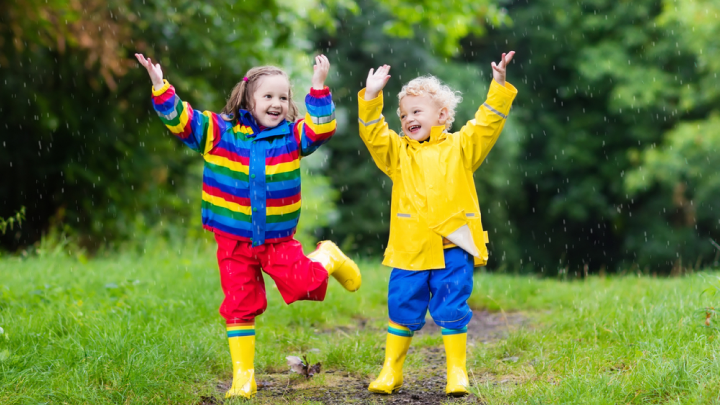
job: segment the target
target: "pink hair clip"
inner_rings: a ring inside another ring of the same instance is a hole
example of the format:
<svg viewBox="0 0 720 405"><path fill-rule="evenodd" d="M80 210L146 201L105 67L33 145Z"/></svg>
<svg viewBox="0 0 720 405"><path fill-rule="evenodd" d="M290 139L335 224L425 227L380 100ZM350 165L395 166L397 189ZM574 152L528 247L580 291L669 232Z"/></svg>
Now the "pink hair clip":
<svg viewBox="0 0 720 405"><path fill-rule="evenodd" d="M243 77L243 81L248 82L248 78L247 77Z"/></svg>

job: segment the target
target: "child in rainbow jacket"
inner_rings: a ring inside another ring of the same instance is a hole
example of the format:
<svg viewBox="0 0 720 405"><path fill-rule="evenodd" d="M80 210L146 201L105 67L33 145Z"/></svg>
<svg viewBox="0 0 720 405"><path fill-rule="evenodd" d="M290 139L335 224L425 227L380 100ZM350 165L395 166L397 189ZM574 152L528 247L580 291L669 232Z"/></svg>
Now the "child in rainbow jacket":
<svg viewBox="0 0 720 405"><path fill-rule="evenodd" d="M390 234L383 264L393 268L389 279L388 300L389 323L384 364L379 376L368 386L371 392L390 394L400 388L403 382L402 367L414 332L423 328L428 308L434 321L441 327L447 362L447 394L457 396L468 394L466 363L467 326L473 314L467 303L473 287L473 267L485 265L488 259L487 234L482 228L478 199L473 176L499 137L517 91L513 86L505 81L507 64L515 53L503 54L500 64L492 63L493 78L487 98L472 120L455 133L447 133L454 119L456 106L462 98L433 76L418 77L405 85L399 95L400 103L398 111L402 126L402 136L389 129L382 114L383 104L382 90L389 79L390 66L384 65L369 73L365 88L359 94L359 132L376 164L393 182L392 192Z"/></svg>
<svg viewBox="0 0 720 405"><path fill-rule="evenodd" d="M336 126L334 107L330 91L324 84L331 64L324 55L316 56L311 88L306 100L307 113L303 119L295 120L299 110L292 100L292 92L287 74L274 66L253 67L234 88L222 114L194 111L188 102L182 102L171 85L163 77L161 67L137 53L138 62L147 69L153 84L152 104L160 118L170 131L191 149L203 155L204 161L202 200L202 220L204 228L214 233L218 246L217 254L221 283L225 298L220 307L220 314L225 318L233 368L233 384L225 396L250 398L256 394L257 388L254 376L255 318L266 310L267 300L262 271L270 275L287 305L298 300L324 301L329 275L333 275L348 291L355 291L362 285L358 266L329 241L319 243L317 249L306 257L299 242L293 238L300 213L300 158L311 154L334 134Z"/></svg>

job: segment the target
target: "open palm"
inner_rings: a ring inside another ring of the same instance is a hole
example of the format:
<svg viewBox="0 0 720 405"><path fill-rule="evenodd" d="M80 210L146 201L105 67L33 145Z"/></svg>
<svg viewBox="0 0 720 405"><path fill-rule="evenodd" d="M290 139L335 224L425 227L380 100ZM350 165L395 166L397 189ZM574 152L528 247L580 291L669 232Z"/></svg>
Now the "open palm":
<svg viewBox="0 0 720 405"><path fill-rule="evenodd" d="M330 64L328 58L324 55L317 55L315 59L314 71L312 79L312 87L317 90L322 90L330 68Z"/></svg>
<svg viewBox="0 0 720 405"><path fill-rule="evenodd" d="M370 69L367 79L366 84L366 88L365 99L374 99L385 86L389 80L391 76L388 74L391 67L388 65L384 65L379 67L375 72L374 69Z"/></svg>
<svg viewBox="0 0 720 405"><path fill-rule="evenodd" d="M135 55L140 64L145 67L150 77L154 87L159 90L164 84L163 79L163 75L161 67L159 64L154 64L151 62L151 58L145 58L144 55L136 53Z"/></svg>

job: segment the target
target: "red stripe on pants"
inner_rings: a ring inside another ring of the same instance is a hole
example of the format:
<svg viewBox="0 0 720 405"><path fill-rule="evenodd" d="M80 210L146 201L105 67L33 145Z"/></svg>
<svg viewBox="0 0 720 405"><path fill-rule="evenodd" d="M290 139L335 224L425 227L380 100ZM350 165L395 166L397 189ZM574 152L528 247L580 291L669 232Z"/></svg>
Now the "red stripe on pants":
<svg viewBox="0 0 720 405"><path fill-rule="evenodd" d="M248 322L264 312L267 307L266 291L262 271L266 273L274 280L281 295L287 304L300 300L324 301L328 282L328 273L321 264L310 260L303 253L301 244L295 239L277 243L269 243L254 247L249 243L225 237L215 233L215 238L218 244L217 256L219 265L221 284L225 297L219 311L227 323Z"/></svg>

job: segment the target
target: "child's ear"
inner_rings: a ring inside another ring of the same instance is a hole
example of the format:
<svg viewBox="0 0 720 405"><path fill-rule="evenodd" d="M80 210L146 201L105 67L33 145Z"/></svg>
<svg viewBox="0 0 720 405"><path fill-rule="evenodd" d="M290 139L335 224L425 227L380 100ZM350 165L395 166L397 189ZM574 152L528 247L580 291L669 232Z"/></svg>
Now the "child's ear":
<svg viewBox="0 0 720 405"><path fill-rule="evenodd" d="M449 117L448 109L445 107L444 107L440 109L439 113L439 117L438 119L439 123L444 125L447 120Z"/></svg>

